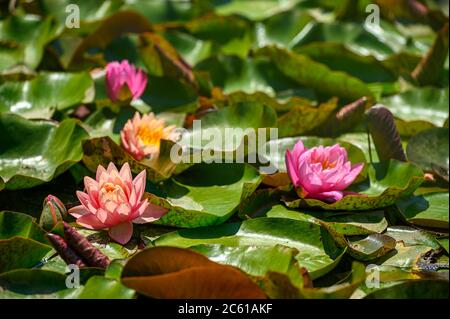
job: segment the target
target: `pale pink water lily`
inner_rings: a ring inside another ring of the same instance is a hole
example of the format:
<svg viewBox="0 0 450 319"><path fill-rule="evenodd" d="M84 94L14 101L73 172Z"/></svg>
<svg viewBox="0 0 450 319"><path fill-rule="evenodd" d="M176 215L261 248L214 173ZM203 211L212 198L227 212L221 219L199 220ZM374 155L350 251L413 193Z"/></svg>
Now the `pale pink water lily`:
<svg viewBox="0 0 450 319"><path fill-rule="evenodd" d="M174 125L166 127L164 120L156 118L153 113L145 114L141 117L137 111L133 118L127 121L120 133L121 137L121 143L124 149L137 160L142 160L145 156L150 158L155 155L159 154L161 140L163 139L175 141L177 138Z"/></svg>
<svg viewBox="0 0 450 319"><path fill-rule="evenodd" d="M333 202L342 199L345 195L344 191L356 178L362 170L364 165L363 163L352 165L348 158L346 149L342 147L338 144L326 147L320 146L309 149L305 148L300 139L295 145L293 151L287 150L285 157L288 174L298 193L303 198L309 198L322 200L328 202Z"/></svg>
<svg viewBox="0 0 450 319"><path fill-rule="evenodd" d="M118 243L125 244L130 240L133 232L133 223L139 224L152 222L157 220L167 212L167 209L149 203L147 199L143 199L146 182L146 172L145 170L138 174L133 181L129 165L126 162L122 167L119 172L114 164L110 163L107 169L99 165L97 169L95 180L87 176L84 179L85 192L77 191L76 195L80 201L81 205L74 207L69 210L69 214L75 217L78 224L89 229L96 229L94 230L109 228L109 236Z"/></svg>
<svg viewBox="0 0 450 319"><path fill-rule="evenodd" d="M106 67L106 87L109 98L114 102L121 101L125 101L131 98L133 99L137 99L142 96L147 84L147 76L142 69L138 69L126 60L119 62L116 61L108 63Z"/></svg>

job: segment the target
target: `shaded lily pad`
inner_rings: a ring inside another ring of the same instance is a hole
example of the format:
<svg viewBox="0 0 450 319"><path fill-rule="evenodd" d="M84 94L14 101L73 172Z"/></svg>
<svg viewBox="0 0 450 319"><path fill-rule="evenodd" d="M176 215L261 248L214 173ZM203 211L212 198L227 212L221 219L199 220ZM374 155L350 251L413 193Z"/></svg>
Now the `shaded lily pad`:
<svg viewBox="0 0 450 319"><path fill-rule="evenodd" d="M343 250L335 247L333 241L322 241L322 231L320 226L304 221L300 221L281 218L257 218L238 223L230 224L226 224L214 227L208 227L180 230L166 234L158 238L154 243L157 246L165 246L188 247L204 244L218 244L233 247L249 246L253 245L258 246L272 246L277 244L298 249L299 253L295 257L300 267L305 267L313 278L320 277L334 268L342 256Z"/></svg>
<svg viewBox="0 0 450 319"><path fill-rule="evenodd" d="M93 82L90 76L86 71L81 73L41 73L30 81L20 82L8 82L0 86L0 112L10 112L19 114L27 118L32 118L47 119L52 117L54 110L62 110L83 102L88 102L92 97Z"/></svg>
<svg viewBox="0 0 450 319"><path fill-rule="evenodd" d="M449 151L448 147L449 143L449 128L434 128L424 131L423 131L411 138L407 146L406 152L409 160L415 163L425 171L434 173L448 181L449 177Z"/></svg>
<svg viewBox="0 0 450 319"><path fill-rule="evenodd" d="M360 193L357 195L348 195L336 202L332 203L326 203L322 201L314 199L298 199L291 201L288 199L285 200L286 205L291 208L295 208L303 206L316 207L329 210L367 210L380 208L389 206L395 203L397 199L412 194L420 185L423 181L423 173L420 168L410 163L405 163L394 160L390 160L386 165L378 164L373 164L368 167L369 181L350 186L350 190Z"/></svg>
<svg viewBox="0 0 450 319"><path fill-rule="evenodd" d="M4 180L6 189L19 189L32 187L49 181L63 172L82 158L81 140L88 136L85 130L80 126L78 121L70 119L65 120L58 125L45 121L33 121L27 120L17 115L0 113L0 142L2 146L2 152L0 155L0 179ZM33 135L33 139L29 138Z"/></svg>
<svg viewBox="0 0 450 319"><path fill-rule="evenodd" d="M448 281L442 280L443 281L431 280L425 280L421 281L407 281L388 287L380 289L368 294L365 298L368 299L438 299L448 299L449 294Z"/></svg>
<svg viewBox="0 0 450 319"><path fill-rule="evenodd" d="M237 164L197 164L191 167L179 175L168 180L161 187L163 194L161 197L146 192L144 196L148 198L150 202L169 209L168 213L159 219L156 223L166 225L182 227L193 227L214 225L222 223L231 217L241 202L250 195L258 186L261 181L258 171L249 165L235 163Z"/></svg>

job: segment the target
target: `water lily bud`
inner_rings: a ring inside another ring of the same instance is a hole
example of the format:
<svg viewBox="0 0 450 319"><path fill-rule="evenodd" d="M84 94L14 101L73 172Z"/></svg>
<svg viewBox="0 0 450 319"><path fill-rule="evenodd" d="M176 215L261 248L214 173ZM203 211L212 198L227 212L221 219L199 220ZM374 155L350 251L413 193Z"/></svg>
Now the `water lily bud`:
<svg viewBox="0 0 450 319"><path fill-rule="evenodd" d="M40 217L39 224L44 230L50 231L57 223L62 221L67 215L67 211L64 205L57 197L52 195L48 195L44 200L43 205L43 209Z"/></svg>

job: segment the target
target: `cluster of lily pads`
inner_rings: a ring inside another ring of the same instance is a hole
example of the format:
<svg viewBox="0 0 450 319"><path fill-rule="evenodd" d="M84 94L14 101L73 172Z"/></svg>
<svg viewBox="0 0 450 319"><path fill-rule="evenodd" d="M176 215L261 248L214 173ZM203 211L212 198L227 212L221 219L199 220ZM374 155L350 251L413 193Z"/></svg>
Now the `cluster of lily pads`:
<svg viewBox="0 0 450 319"><path fill-rule="evenodd" d="M0 21L0 298L265 298L448 298L449 162L448 121L448 5L445 1L209 0L96 1L34 0L1 4ZM242 151L246 162L172 161L171 152L175 146L207 153L211 144L183 145L183 137L197 134L192 126L199 119L204 133L225 132L227 128L276 128L279 134L257 149L259 162L253 163L245 134L236 136L238 143L214 145L214 152L234 158ZM367 6L375 3L381 17L379 23L367 22ZM275 171L268 175L267 164Z"/></svg>

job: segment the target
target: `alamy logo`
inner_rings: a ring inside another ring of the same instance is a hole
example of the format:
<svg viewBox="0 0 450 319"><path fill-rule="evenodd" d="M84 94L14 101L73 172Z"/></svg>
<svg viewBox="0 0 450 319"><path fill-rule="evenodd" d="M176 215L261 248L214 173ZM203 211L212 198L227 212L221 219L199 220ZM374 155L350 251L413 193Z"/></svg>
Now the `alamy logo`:
<svg viewBox="0 0 450 319"><path fill-rule="evenodd" d="M178 163L242 163L259 164L261 172L269 174L276 172L276 168L270 165L269 159L276 155L277 149L277 145L267 141L278 139L278 128L220 128L214 127L202 129L201 120L194 120L192 132L185 129L178 129L178 132L181 137L180 141L173 146L170 152L171 162Z"/></svg>

